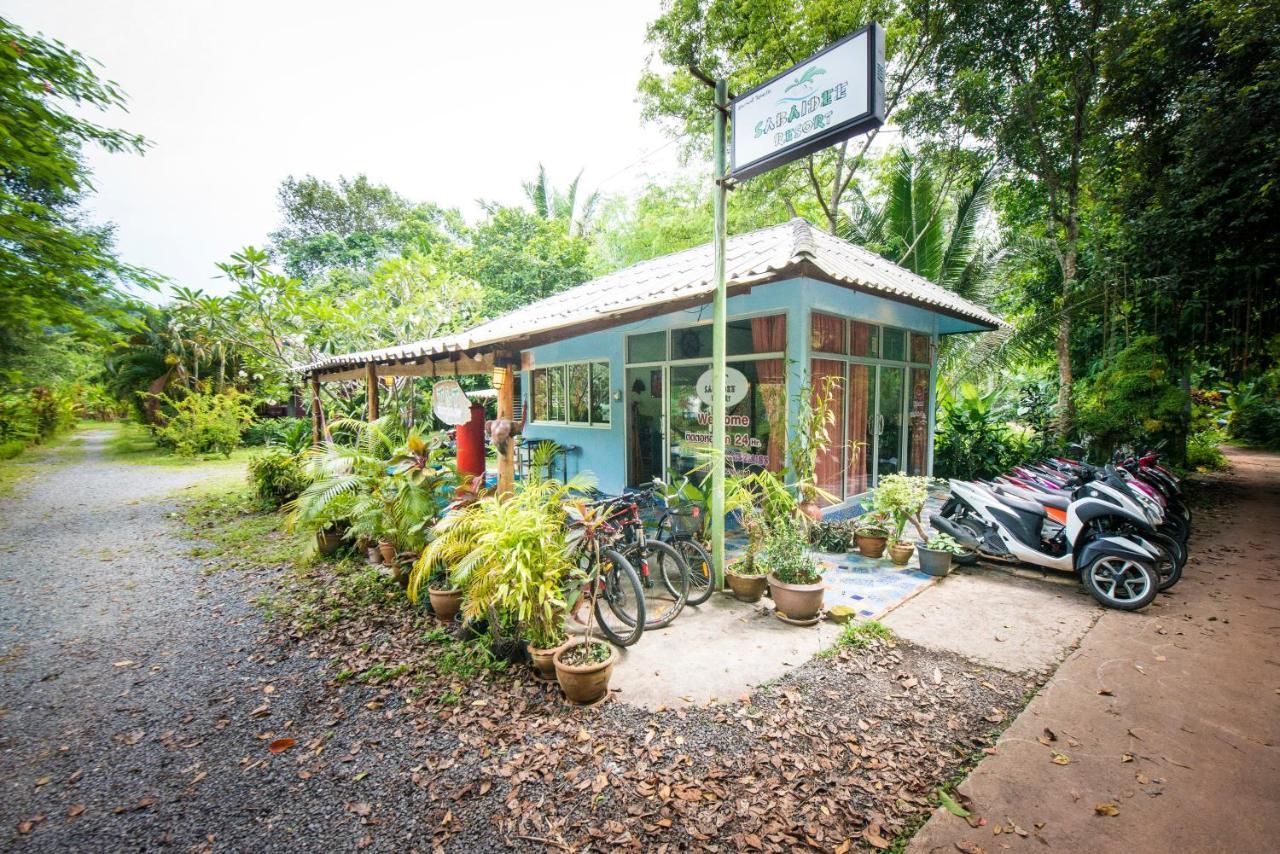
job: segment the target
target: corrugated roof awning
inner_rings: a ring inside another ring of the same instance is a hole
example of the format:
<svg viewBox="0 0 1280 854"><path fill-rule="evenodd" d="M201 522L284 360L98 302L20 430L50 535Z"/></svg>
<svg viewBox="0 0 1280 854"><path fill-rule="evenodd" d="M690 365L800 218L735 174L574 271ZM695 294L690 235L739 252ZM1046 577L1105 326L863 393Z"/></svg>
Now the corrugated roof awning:
<svg viewBox="0 0 1280 854"><path fill-rule="evenodd" d="M709 301L714 294L712 244L708 244L642 262L585 283L459 333L396 346L328 357L298 368L304 372L321 374L327 379L340 379L369 363L396 366L394 373L434 374L479 373L491 369L493 351L521 349ZM801 275L849 287L965 321L979 331L1009 326L991 312L863 248L818 229L804 219L795 218L786 223L731 237L726 245L726 273L729 292Z"/></svg>

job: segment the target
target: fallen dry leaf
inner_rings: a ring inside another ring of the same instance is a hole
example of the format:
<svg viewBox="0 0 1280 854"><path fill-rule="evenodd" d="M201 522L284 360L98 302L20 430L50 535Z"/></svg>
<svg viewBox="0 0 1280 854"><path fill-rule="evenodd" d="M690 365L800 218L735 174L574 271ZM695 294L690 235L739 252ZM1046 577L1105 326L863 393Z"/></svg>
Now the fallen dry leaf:
<svg viewBox="0 0 1280 854"><path fill-rule="evenodd" d="M274 740L268 746L269 752L273 754L279 754L293 747L296 743L295 739L286 737Z"/></svg>
<svg viewBox="0 0 1280 854"><path fill-rule="evenodd" d="M1114 803L1100 803L1095 805L1094 809L1096 814L1106 816L1115 817L1119 815L1119 809Z"/></svg>
<svg viewBox="0 0 1280 854"><path fill-rule="evenodd" d="M1070 764L1071 759L1068 755L1054 751L1051 756L1051 761L1055 764L1064 766Z"/></svg>
<svg viewBox="0 0 1280 854"><path fill-rule="evenodd" d="M74 818L84 813L86 809L86 806L82 804L73 804L68 808L67 815L68 818Z"/></svg>

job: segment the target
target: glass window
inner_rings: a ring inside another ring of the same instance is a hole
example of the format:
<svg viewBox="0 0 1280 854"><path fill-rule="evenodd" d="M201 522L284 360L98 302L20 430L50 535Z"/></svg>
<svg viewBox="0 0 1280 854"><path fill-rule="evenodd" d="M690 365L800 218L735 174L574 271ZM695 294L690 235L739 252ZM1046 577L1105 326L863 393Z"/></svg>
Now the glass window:
<svg viewBox="0 0 1280 854"><path fill-rule="evenodd" d="M589 423L590 419L589 402L589 365L585 363L567 365L568 397L568 421L576 423Z"/></svg>
<svg viewBox="0 0 1280 854"><path fill-rule="evenodd" d="M911 333L910 338L910 348L911 356L910 361L917 363L921 363L926 364L930 362L930 337L919 333Z"/></svg>
<svg viewBox="0 0 1280 854"><path fill-rule="evenodd" d="M786 319L784 314L764 317L746 318L728 321L726 325L726 352L729 357L786 351ZM671 336L671 356L672 360L707 359L712 357L713 337L711 324L673 330Z"/></svg>
<svg viewBox="0 0 1280 854"><path fill-rule="evenodd" d="M811 349L818 352L841 354L847 353L845 338L845 319L817 312L811 314Z"/></svg>
<svg viewBox="0 0 1280 854"><path fill-rule="evenodd" d="M547 372L545 368L532 370L531 416L530 421L547 421L547 402L548 398L547 381Z"/></svg>
<svg viewBox="0 0 1280 854"><path fill-rule="evenodd" d="M590 364L590 394L591 422L595 424L609 424L611 413L611 394L608 362L596 362Z"/></svg>
<svg viewBox="0 0 1280 854"><path fill-rule="evenodd" d="M610 423L611 410L609 362L586 362L540 368L531 371L530 421L543 423L598 424L606 425Z"/></svg>
<svg viewBox="0 0 1280 854"><path fill-rule="evenodd" d="M635 363L661 361L665 358L666 344L666 331L649 333L627 336L627 363Z"/></svg>
<svg viewBox="0 0 1280 854"><path fill-rule="evenodd" d="M926 368L911 368L908 408L908 450L907 455L908 473L912 475L925 475L927 466L927 448L929 372Z"/></svg>
<svg viewBox="0 0 1280 854"><path fill-rule="evenodd" d="M883 328L883 346L882 353L884 359L895 361L906 361L906 333L901 329Z"/></svg>
<svg viewBox="0 0 1280 854"><path fill-rule="evenodd" d="M850 354L854 356L867 357L876 357L878 353L878 328L871 324L853 320L850 324Z"/></svg>
<svg viewBox="0 0 1280 854"><path fill-rule="evenodd" d="M548 389L547 403L544 420L564 422L566 413L565 386L564 376L565 372L564 365L546 368Z"/></svg>

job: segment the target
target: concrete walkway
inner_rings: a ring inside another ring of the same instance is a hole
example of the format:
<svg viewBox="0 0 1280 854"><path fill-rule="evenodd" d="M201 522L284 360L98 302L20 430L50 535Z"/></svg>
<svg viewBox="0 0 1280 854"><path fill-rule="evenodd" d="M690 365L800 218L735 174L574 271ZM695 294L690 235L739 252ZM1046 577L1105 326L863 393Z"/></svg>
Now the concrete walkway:
<svg viewBox="0 0 1280 854"><path fill-rule="evenodd" d="M1207 479L1191 545L1191 558L1182 583L1139 614L1105 611L1057 673L1000 740L996 749L959 788L987 823L977 829L940 808L909 845L910 853L1001 851L1185 852L1260 852L1277 850L1280 838L1280 456L1232 450L1233 472Z"/></svg>

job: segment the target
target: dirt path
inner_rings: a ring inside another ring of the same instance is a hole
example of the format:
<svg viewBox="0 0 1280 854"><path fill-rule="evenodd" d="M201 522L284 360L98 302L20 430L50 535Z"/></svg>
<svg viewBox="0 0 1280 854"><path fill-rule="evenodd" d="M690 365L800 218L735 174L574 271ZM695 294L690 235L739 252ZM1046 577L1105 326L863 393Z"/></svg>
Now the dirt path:
<svg viewBox="0 0 1280 854"><path fill-rule="evenodd" d="M985 760L961 787L988 824L976 829L940 809L912 842L910 852L999 851L1067 851L1170 852L1257 852L1275 850L1280 833L1280 542L1280 457L1272 453L1231 451L1233 472L1211 478L1202 490L1186 576L1172 593L1138 615L1108 611L999 742L997 754ZM1054 752L1067 757L1068 765L1054 764Z"/></svg>

